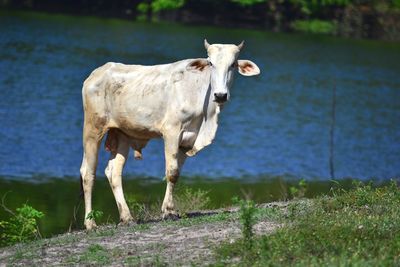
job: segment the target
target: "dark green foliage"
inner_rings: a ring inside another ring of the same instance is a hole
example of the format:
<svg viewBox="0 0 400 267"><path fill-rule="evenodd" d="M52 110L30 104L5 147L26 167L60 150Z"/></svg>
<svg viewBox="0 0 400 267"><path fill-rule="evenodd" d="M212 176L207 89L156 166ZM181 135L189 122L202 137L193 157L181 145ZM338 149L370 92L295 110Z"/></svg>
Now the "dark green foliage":
<svg viewBox="0 0 400 267"><path fill-rule="evenodd" d="M100 219L103 215L103 212L101 211L96 210L92 210L87 216L86 219L92 220L96 220Z"/></svg>
<svg viewBox="0 0 400 267"><path fill-rule="evenodd" d="M12 211L7 209L3 203L3 208L11 214L11 216L8 221L0 221L0 246L5 246L14 244L20 242L25 242L32 239L40 237L40 233L37 224L37 220L43 217L44 215L43 213L26 204L23 204L22 207L16 209L15 213Z"/></svg>
<svg viewBox="0 0 400 267"><path fill-rule="evenodd" d="M140 2L137 7L137 10L142 13L145 13L149 11L149 9L153 12L159 12L165 10L171 10L180 8L185 4L185 0L157 0L149 1L145 0Z"/></svg>
<svg viewBox="0 0 400 267"><path fill-rule="evenodd" d="M286 222L286 226L271 234L254 239L254 245L250 251L243 251L242 243L226 244L217 251L223 263L236 256L240 257L240 265L279 266L378 266L395 266L400 264L400 191L394 181L388 186L374 189L371 185L358 184L353 191L335 190L334 197L321 197L311 202L302 202L294 203L288 210L288 216L281 218ZM251 262L243 255L252 254Z"/></svg>
<svg viewBox="0 0 400 267"><path fill-rule="evenodd" d="M237 3L242 6L250 6L256 4L262 3L268 1L266 0L231 0L232 2Z"/></svg>

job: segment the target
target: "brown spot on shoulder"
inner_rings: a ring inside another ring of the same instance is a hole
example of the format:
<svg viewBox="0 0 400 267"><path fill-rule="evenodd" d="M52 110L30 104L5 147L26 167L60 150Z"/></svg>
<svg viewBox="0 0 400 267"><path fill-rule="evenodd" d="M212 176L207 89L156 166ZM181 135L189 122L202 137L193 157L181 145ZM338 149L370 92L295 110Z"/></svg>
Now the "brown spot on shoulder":
<svg viewBox="0 0 400 267"><path fill-rule="evenodd" d="M195 69L201 71L203 71L208 65L207 61L204 59L197 59L199 60L195 60L191 62L188 66L190 69Z"/></svg>

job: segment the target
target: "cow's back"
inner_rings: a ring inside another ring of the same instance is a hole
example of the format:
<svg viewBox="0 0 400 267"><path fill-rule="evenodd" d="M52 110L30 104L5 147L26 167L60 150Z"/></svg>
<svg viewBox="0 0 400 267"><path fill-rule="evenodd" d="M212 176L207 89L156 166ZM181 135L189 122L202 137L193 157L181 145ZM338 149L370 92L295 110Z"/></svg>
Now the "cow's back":
<svg viewBox="0 0 400 267"><path fill-rule="evenodd" d="M186 71L186 67L190 59L169 64L152 66L128 65L117 63L108 63L94 70L84 83L83 92L83 99L85 110L85 116L96 117L102 117L101 121L105 121L108 128L119 128L127 133L131 132L132 136L147 136L154 137L162 135L162 126L171 123L191 120L194 115L198 117L203 110L205 93L199 94L201 90L195 88L202 84L200 77L207 74L194 73ZM205 79L205 84L209 84L209 79Z"/></svg>

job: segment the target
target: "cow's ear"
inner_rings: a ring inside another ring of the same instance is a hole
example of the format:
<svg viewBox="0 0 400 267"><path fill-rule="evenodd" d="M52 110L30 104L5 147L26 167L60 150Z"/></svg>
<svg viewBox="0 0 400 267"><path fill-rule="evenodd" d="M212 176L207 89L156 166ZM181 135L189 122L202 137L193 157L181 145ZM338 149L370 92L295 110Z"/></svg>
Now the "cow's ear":
<svg viewBox="0 0 400 267"><path fill-rule="evenodd" d="M257 65L253 62L249 60L238 60L238 70L241 75L247 76L251 76L260 74L260 70Z"/></svg>
<svg viewBox="0 0 400 267"><path fill-rule="evenodd" d="M202 71L207 67L209 66L208 60L204 59L196 59L192 61L187 65L186 69L190 71Z"/></svg>

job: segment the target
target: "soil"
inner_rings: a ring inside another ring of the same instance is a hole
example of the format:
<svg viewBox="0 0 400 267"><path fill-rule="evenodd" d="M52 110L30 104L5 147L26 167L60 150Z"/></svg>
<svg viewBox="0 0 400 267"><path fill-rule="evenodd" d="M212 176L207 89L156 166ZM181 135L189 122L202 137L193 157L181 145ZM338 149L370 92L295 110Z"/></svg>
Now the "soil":
<svg viewBox="0 0 400 267"><path fill-rule="evenodd" d="M117 226L113 225L101 226L95 231L88 232L84 231L78 231L46 239L38 240L33 242L0 249L0 266L11 265L19 266L24 265L38 265L42 266L53 265L95 265L120 266L124 265L135 266L173 265L174 266L207 265L215 263L214 252L219 243L226 242L233 242L241 237L241 231L237 208L224 209L191 213L188 218L175 221L158 221L130 226ZM278 228L279 224L266 218L261 218L253 228L256 235L267 234ZM273 206L285 207L285 203L272 203L257 206L263 208L269 208Z"/></svg>

